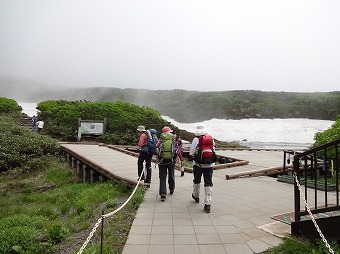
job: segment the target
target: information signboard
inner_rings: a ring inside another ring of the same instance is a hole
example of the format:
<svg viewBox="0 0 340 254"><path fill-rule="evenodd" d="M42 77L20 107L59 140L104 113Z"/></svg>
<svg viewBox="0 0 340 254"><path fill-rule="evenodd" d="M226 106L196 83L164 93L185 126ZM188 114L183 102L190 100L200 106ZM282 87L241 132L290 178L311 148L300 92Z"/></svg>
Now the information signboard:
<svg viewBox="0 0 340 254"><path fill-rule="evenodd" d="M104 123L100 122L81 122L80 126L81 128L81 132L82 134L93 135L102 135L104 131Z"/></svg>
<svg viewBox="0 0 340 254"><path fill-rule="evenodd" d="M77 139L79 142L82 136L82 135L87 136L100 136L104 134L105 134L106 128L106 121L107 123L106 117L103 121L93 120L83 120L79 118L78 121L78 137Z"/></svg>

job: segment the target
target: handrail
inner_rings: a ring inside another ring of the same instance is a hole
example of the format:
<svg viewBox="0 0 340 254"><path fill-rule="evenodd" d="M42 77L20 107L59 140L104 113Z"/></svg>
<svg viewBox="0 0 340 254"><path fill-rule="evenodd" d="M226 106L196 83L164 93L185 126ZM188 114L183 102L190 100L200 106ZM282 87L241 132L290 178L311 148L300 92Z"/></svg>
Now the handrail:
<svg viewBox="0 0 340 254"><path fill-rule="evenodd" d="M314 208L311 213L316 213L321 212L326 210L330 211L339 210L339 151L340 139L338 139L333 141L315 148L294 155L293 164L294 172L296 175L299 182L300 180L300 175L304 174L306 180L309 173L311 177L314 181ZM327 179L329 174L328 171L330 167L332 170L335 165L336 196L336 199L334 203L329 203L328 194L328 190ZM306 207L304 212L300 210L301 205L300 194L298 187L296 182L294 182L294 200L295 222L299 222L302 216L306 214ZM324 202L322 206L318 205L318 198L316 184L317 186L317 178L320 172L324 174L325 181L324 182ZM328 157L329 151L335 149L335 157L333 158ZM307 185L305 185L305 197L307 201ZM321 152L322 157L319 156Z"/></svg>

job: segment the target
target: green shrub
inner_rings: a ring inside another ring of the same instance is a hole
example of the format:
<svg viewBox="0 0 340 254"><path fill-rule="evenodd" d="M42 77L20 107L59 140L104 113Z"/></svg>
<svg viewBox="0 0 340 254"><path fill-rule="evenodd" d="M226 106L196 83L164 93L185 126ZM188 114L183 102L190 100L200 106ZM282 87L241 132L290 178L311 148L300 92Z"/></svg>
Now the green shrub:
<svg viewBox="0 0 340 254"><path fill-rule="evenodd" d="M0 253L44 253L38 250L40 245L40 237L42 234L42 228L47 222L46 218L39 216L30 216L22 214L18 214L4 218L0 220Z"/></svg>
<svg viewBox="0 0 340 254"><path fill-rule="evenodd" d="M325 131L316 133L314 137L315 142L314 143L312 147L315 148L324 144L331 142L335 140L340 139L340 114L339 116L338 114L337 119L333 125ZM327 151L327 157L335 157L335 149L331 149Z"/></svg>
<svg viewBox="0 0 340 254"><path fill-rule="evenodd" d="M68 231L65 227L61 222L54 222L50 227L46 229L46 233L48 241L52 242L54 244L59 243L67 236L68 232Z"/></svg>
<svg viewBox="0 0 340 254"><path fill-rule="evenodd" d="M35 133L26 127L20 126L15 118L6 116L0 115L0 128L2 131L2 135L0 135L0 172L10 170L17 168L20 168L26 171L40 170L46 167L48 160L48 156L56 154L60 152L60 147L57 141L47 136Z"/></svg>
<svg viewBox="0 0 340 254"><path fill-rule="evenodd" d="M283 254L281 253L290 254L307 254L305 253L320 254L329 253L328 250L325 245L321 240L317 240L319 241L313 243L306 240L301 239L299 240L291 237L287 237L286 239L285 237L283 243L278 246L269 249L263 252L263 254ZM335 253L339 253L339 245L335 242L329 242L330 245L334 252Z"/></svg>
<svg viewBox="0 0 340 254"><path fill-rule="evenodd" d="M17 226L15 227L7 228L1 231L0 232L0 253L14 253L14 249L21 250L22 250L22 253L34 253L31 249L34 249L34 245L38 244L39 242L39 231L30 227L24 226ZM29 252L30 249L32 252Z"/></svg>
<svg viewBox="0 0 340 254"><path fill-rule="evenodd" d="M20 113L22 110L21 106L19 106L17 102L15 100L2 97L0 99L0 114L5 113Z"/></svg>
<svg viewBox="0 0 340 254"><path fill-rule="evenodd" d="M136 145L139 137L136 129L138 125L143 125L147 128L154 128L159 131L165 125L170 124L161 117L159 112L151 108L143 107L120 101L110 102L67 101L63 100L56 101L52 100L48 100L39 103L37 108L40 110L39 117L43 119L45 123L44 132L48 134L64 140L73 141L77 139L78 123L79 118L85 120L94 120L101 121L106 119L106 134L96 139L101 142L124 145Z"/></svg>
<svg viewBox="0 0 340 254"><path fill-rule="evenodd" d="M111 208L115 207L118 203L118 198L114 197L116 198L109 198L106 202L106 204L105 202L107 208Z"/></svg>

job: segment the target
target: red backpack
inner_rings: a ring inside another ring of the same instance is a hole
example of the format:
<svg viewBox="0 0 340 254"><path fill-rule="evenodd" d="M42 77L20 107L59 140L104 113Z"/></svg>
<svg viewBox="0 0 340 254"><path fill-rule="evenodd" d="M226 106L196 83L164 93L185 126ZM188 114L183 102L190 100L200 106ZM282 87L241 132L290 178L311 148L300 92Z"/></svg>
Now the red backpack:
<svg viewBox="0 0 340 254"><path fill-rule="evenodd" d="M196 150L194 156L194 161L198 163L207 164L213 163L217 161L217 156L214 150L214 142L212 136L208 135L202 135L198 137L199 141L198 146L197 144Z"/></svg>

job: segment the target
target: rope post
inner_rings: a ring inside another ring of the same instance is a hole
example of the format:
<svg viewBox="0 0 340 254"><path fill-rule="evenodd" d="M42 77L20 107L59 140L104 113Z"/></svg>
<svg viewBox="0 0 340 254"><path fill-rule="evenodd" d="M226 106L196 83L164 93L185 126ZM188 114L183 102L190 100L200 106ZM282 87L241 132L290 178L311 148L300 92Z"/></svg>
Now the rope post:
<svg viewBox="0 0 340 254"><path fill-rule="evenodd" d="M104 215L103 217L104 213L104 210L102 210L102 216L101 214L102 219L101 226L101 243L100 250L100 254L102 254L103 246L104 230Z"/></svg>

